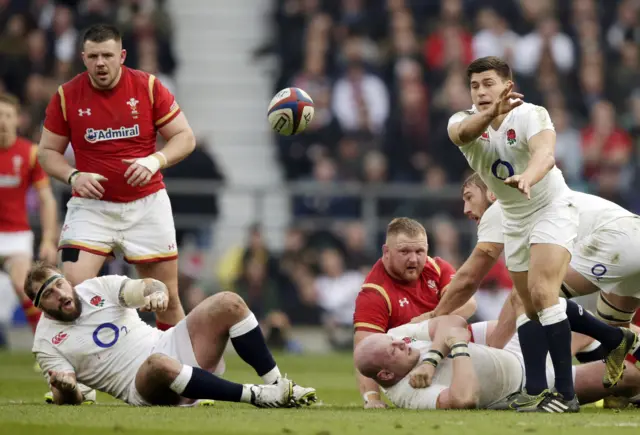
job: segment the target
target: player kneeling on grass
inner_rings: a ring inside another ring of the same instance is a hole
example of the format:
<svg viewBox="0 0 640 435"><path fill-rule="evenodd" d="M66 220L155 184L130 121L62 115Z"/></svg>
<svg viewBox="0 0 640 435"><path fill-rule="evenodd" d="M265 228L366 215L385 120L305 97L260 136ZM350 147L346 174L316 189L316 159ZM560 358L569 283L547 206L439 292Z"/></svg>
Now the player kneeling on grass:
<svg viewBox="0 0 640 435"><path fill-rule="evenodd" d="M73 287L57 268L37 263L31 270L25 284L25 291L44 313L36 331L33 352L51 386L56 404L80 404L84 398L78 383L109 394L132 405L185 405L189 400L206 399L250 403L258 407L294 407L316 401L315 389L300 387L282 376L265 342L256 319L243 300L234 293L222 292L210 297L201 303L184 319L168 331L161 331L148 325L139 318L136 308L157 312L166 310L168 302L168 289L162 282L150 278L137 280L115 275L89 279ZM219 364L229 338L240 357L255 369L265 382L261 385L232 383L211 373Z"/></svg>
<svg viewBox="0 0 640 435"><path fill-rule="evenodd" d="M386 395L397 407L415 409L509 409L515 395L519 394L524 382L523 358L518 336L514 336L503 350L484 346L495 328L495 322L483 322L472 324L469 329L463 318L456 316L442 316L424 322L397 327L384 334L374 334L364 339L355 350L354 357L357 369L364 375L376 381L384 390ZM613 389L616 395L634 398L640 397L640 371L636 370L628 363L625 377L613 388L605 389L600 380L605 370L604 362L593 362L573 368L574 383L579 402L583 404L594 402L611 394ZM572 353L600 345L589 337L573 333L572 338ZM560 413L567 412L549 398L541 402L540 408L531 411ZM554 374L552 362L547 357L546 372L547 381L553 386ZM474 342L469 342L472 334Z"/></svg>

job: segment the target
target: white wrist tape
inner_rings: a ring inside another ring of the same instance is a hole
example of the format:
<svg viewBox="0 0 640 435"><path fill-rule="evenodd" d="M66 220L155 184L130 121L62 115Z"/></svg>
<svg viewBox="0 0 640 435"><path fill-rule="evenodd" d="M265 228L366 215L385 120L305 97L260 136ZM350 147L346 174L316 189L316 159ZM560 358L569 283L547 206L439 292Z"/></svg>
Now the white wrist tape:
<svg viewBox="0 0 640 435"><path fill-rule="evenodd" d="M462 341L454 344L451 347L450 355L454 358L458 356L465 356L469 357L470 356L467 342Z"/></svg>
<svg viewBox="0 0 640 435"><path fill-rule="evenodd" d="M158 152L143 158L138 159L134 162L144 167L150 171L152 175L156 173L160 168L163 164L162 159L164 159L164 164L166 164L166 157L160 152Z"/></svg>
<svg viewBox="0 0 640 435"><path fill-rule="evenodd" d="M125 282L122 293L123 299L127 307L134 308L139 308L145 306L145 292L146 286L143 280L137 279L139 280L129 280Z"/></svg>
<svg viewBox="0 0 640 435"><path fill-rule="evenodd" d="M370 401L369 396L374 394L379 396L380 393L376 391L368 391L363 394L363 398L365 402L369 402Z"/></svg>
<svg viewBox="0 0 640 435"><path fill-rule="evenodd" d="M425 357L426 358L423 358L421 362L429 364L435 367L437 367L439 363L442 359L443 357L442 353L441 353L437 350L432 349L428 351Z"/></svg>

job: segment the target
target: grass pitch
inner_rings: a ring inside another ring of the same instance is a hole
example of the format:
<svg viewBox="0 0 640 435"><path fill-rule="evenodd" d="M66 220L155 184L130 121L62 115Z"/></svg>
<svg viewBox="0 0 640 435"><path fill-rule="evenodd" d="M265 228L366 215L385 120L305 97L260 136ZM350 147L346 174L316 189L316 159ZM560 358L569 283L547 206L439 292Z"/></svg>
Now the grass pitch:
<svg viewBox="0 0 640 435"><path fill-rule="evenodd" d="M216 403L214 407L192 408L132 408L99 393L97 405L76 407L59 407L42 403L45 385L41 376L33 371L33 357L27 353L0 353L0 435L96 435L129 434L133 435L206 434L350 435L366 435L481 434L491 435L531 433L561 435L610 434L640 434L640 410L614 411L585 407L579 415L524 415L507 412L471 411L412 411L396 409L364 411L356 388L350 354L291 356L278 354L277 359L281 370L298 383L316 387L321 403L311 408L299 409L264 410L241 404ZM260 382L254 372L235 356L228 356L226 379L242 382Z"/></svg>

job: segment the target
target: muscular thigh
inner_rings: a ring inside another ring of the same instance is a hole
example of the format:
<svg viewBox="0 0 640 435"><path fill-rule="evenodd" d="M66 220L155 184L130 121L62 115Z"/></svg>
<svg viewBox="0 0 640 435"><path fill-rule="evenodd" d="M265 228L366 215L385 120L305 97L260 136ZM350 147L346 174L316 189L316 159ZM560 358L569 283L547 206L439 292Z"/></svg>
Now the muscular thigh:
<svg viewBox="0 0 640 435"><path fill-rule="evenodd" d="M126 261L133 264L144 264L156 262L175 260L178 254L177 249L175 228L171 206L169 198L165 190L161 190L153 194L134 202L127 204L126 225L119 242Z"/></svg>
<svg viewBox="0 0 640 435"><path fill-rule="evenodd" d="M177 405L180 401L180 396L169 388L170 384L180 372L182 365L177 361L165 355L154 354L145 360L136 373L135 382L135 388L137 393L147 404L165 406ZM132 398L134 402L139 400Z"/></svg>

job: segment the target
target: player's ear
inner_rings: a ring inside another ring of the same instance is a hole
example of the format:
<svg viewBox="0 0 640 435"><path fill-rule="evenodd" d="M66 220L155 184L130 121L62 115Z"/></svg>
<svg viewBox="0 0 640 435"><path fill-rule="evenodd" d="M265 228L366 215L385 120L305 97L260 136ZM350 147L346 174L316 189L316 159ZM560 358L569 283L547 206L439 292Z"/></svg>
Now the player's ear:
<svg viewBox="0 0 640 435"><path fill-rule="evenodd" d="M379 371L377 375L377 379L383 381L389 381L394 379L394 374L390 371L386 369L383 369Z"/></svg>
<svg viewBox="0 0 640 435"><path fill-rule="evenodd" d="M490 191L487 191L487 196L488 200L492 203L494 203L497 199L494 193Z"/></svg>
<svg viewBox="0 0 640 435"><path fill-rule="evenodd" d="M127 53L126 49L122 49L121 52L121 56L120 63L121 65L124 64L126 57Z"/></svg>

